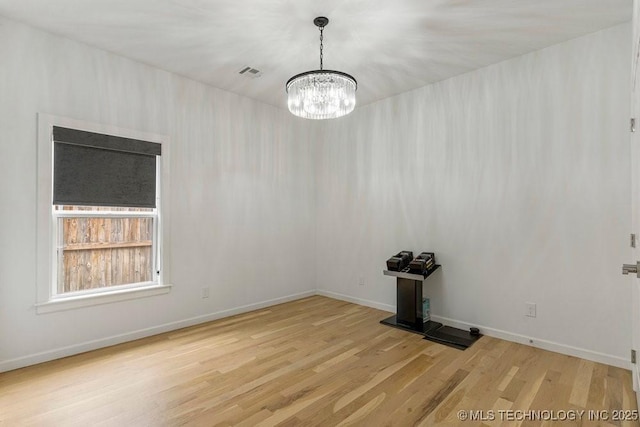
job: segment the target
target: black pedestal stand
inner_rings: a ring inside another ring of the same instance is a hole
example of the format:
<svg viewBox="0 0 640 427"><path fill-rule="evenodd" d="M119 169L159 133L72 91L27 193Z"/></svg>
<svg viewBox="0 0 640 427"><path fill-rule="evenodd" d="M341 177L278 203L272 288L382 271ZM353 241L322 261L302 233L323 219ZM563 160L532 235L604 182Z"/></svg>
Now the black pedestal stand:
<svg viewBox="0 0 640 427"><path fill-rule="evenodd" d="M467 348L480 338L480 335L471 335L470 332L442 325L442 323L431 321L424 322L425 315L422 311L422 283L441 266L437 265L423 274L408 273L408 268L402 271L395 271L383 270L384 275L397 277L397 314L381 321L383 324L423 335L425 339L463 350Z"/></svg>

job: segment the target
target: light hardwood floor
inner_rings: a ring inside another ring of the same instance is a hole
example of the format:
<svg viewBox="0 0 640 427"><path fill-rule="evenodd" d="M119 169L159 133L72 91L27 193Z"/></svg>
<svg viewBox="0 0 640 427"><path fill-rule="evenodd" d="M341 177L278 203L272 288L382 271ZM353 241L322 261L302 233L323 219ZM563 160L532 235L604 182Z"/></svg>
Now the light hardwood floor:
<svg viewBox="0 0 640 427"><path fill-rule="evenodd" d="M43 364L0 374L0 426L28 425L57 426L168 426L181 425L214 426L312 426L361 425L370 426L501 425L499 410L637 410L629 371L484 336L468 350L461 351L426 341L420 336L378 324L390 313L318 296ZM525 422L521 425L638 425L632 422L589 423L585 412L581 422ZM459 421L459 410L484 410L484 421ZM520 422L508 422L503 425L520 425ZM496 420L489 420L492 409Z"/></svg>

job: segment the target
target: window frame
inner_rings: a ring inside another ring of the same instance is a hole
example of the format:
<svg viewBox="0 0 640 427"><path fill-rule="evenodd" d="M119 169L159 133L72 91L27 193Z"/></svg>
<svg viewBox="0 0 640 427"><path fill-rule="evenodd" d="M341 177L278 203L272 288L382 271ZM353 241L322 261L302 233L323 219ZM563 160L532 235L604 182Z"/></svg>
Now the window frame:
<svg viewBox="0 0 640 427"><path fill-rule="evenodd" d="M153 134L45 114L39 113L37 142L38 146L37 223L36 231L37 245L36 277L37 287L35 309L38 314L53 312L164 294L170 291L172 285L166 284L167 273L164 260L166 240L164 224L167 204L162 202L162 195L166 193L167 174L162 165L167 159L167 137L163 135ZM101 211L90 211L56 210L53 204L53 144L52 134L54 126L66 127L81 130L143 140L162 144L162 156L156 156L156 207L153 212ZM154 218L154 235L152 251L153 261L153 281L106 287L90 290L57 294L58 266L61 258L58 254L58 219L62 217L88 217L86 216L109 217L128 217L141 216Z"/></svg>

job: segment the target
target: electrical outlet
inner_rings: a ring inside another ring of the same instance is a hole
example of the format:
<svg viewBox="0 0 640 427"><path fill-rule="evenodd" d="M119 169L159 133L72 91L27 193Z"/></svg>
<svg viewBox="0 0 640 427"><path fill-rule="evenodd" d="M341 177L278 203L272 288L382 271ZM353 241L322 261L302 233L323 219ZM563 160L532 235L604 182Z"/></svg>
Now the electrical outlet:
<svg viewBox="0 0 640 427"><path fill-rule="evenodd" d="M525 316L535 318L537 315L537 308L535 303L532 303L529 302L525 303Z"/></svg>
<svg viewBox="0 0 640 427"><path fill-rule="evenodd" d="M363 276L360 276L359 279L359 286L363 286L365 285L365 281Z"/></svg>
<svg viewBox="0 0 640 427"><path fill-rule="evenodd" d="M209 288L210 287L203 287L202 290L202 298L205 299L209 298L210 293Z"/></svg>

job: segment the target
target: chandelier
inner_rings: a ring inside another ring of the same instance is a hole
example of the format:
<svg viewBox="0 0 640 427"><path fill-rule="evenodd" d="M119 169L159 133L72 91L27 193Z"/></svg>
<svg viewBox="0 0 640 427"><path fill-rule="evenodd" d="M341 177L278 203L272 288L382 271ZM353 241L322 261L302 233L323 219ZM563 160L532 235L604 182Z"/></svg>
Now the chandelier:
<svg viewBox="0 0 640 427"><path fill-rule="evenodd" d="M325 17L316 17L313 22L320 29L320 69L301 73L290 78L286 84L286 90L288 94L288 107L291 113L302 118L315 119L328 119L341 117L353 111L356 103L355 93L357 88L357 81L350 75L342 72L323 69L323 31L329 20Z"/></svg>

